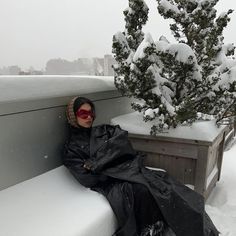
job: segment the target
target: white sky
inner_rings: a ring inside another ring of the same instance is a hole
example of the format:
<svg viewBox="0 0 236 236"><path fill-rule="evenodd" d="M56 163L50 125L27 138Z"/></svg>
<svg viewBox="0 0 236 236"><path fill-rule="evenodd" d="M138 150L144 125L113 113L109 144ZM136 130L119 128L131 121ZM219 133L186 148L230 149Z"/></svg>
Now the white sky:
<svg viewBox="0 0 236 236"><path fill-rule="evenodd" d="M128 0L0 0L0 67L12 65L18 65L25 69L32 66L38 69L44 69L47 61L52 58L63 58L69 60L74 60L80 57L103 57L104 54L111 54L112 36L118 31L123 31L124 27L123 10L128 6ZM156 10L157 4L155 0L145 0L150 9L149 22L145 30L151 33L154 39L158 39L162 35L172 38L168 25L168 21L161 18ZM236 11L231 16L231 21L228 27L225 31L225 43L232 42L236 44L236 36L235 32L236 24ZM219 13L230 8L236 9L236 0L220 0L218 4Z"/></svg>

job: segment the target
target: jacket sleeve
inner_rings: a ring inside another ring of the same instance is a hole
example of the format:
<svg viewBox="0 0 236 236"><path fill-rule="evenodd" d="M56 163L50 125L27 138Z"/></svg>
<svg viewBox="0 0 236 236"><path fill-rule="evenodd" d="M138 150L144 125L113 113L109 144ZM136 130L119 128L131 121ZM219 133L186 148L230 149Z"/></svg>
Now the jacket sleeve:
<svg viewBox="0 0 236 236"><path fill-rule="evenodd" d="M80 151L77 148L76 150L68 144L66 144L64 149L63 156L63 164L69 169L73 176L77 179L79 183L86 187L91 188L98 184L99 182L104 181L105 181L107 177L96 174L95 174L88 170L83 167L84 163L84 154Z"/></svg>
<svg viewBox="0 0 236 236"><path fill-rule="evenodd" d="M123 130L118 126L114 126L114 130L110 133L110 137L106 140L104 142L95 153L94 156L85 162L87 166L89 166L92 171L96 173L98 173L107 168L110 167L118 165L136 157L136 152L133 148L129 140L128 139L128 132L124 130Z"/></svg>

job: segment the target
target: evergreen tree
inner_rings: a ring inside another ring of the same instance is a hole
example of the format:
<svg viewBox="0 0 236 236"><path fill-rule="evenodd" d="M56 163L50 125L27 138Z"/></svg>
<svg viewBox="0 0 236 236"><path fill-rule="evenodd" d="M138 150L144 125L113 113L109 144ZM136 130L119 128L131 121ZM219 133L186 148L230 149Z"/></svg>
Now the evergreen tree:
<svg viewBox="0 0 236 236"><path fill-rule="evenodd" d="M218 0L207 0L203 1L195 0L157 0L159 13L165 18L170 18L175 22L169 26L177 41L175 44L169 42L165 37L161 37L158 42L154 42L150 34L144 35L142 28L148 20L148 8L143 0L129 0L129 6L124 12L126 24L124 32L118 32L113 38L113 50L117 64L114 68L115 72L115 84L122 94L137 99L132 105L135 110L142 112L145 121L155 120L156 125L152 126L151 134L156 134L166 128L175 127L179 123L190 123L196 120L200 114L207 114L219 116L224 114L224 110L228 109L228 104L235 100L235 79L229 79L232 66L236 64L232 57L234 53L234 47L232 44L228 45L223 45L223 30L229 21L229 15L232 11L232 9L216 18L216 11L214 7Z"/></svg>
<svg viewBox="0 0 236 236"><path fill-rule="evenodd" d="M203 1L195 0L157 0L159 4L158 9L159 12L164 18L171 19L175 22L169 26L174 36L178 42L184 43L190 46L196 55L197 63L201 69L202 82L197 85L195 92L191 94L194 99L194 109L199 112L206 113L218 116L226 109L229 103L233 105L235 98L234 93L236 89L235 86L235 81L229 80L230 72L230 67L232 67L232 58L235 48L232 44L224 45L223 31L230 20L229 16L233 11L229 9L227 13L223 13L217 17L215 6L219 0L207 0Z"/></svg>

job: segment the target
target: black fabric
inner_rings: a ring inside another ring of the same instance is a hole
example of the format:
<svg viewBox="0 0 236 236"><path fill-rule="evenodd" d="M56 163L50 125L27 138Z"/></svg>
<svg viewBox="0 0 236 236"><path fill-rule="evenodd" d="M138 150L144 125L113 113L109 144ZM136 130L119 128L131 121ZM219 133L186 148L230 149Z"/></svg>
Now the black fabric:
<svg viewBox="0 0 236 236"><path fill-rule="evenodd" d="M132 147L128 139L128 133L118 126L104 125L100 125L90 129L82 128L72 128L72 134L70 139L65 148L63 162L81 184L103 194L109 202L117 218L119 228L114 236L144 236L151 235L156 236L165 235L188 236L215 236L219 234L212 222L205 212L204 207L204 200L202 196L170 177L166 172L149 170L142 165L142 158ZM91 170L86 170L83 166L85 163ZM148 234L148 228L150 232L155 232L152 234Z"/></svg>
<svg viewBox="0 0 236 236"><path fill-rule="evenodd" d="M160 210L155 202L155 200L146 186L140 184L132 183L132 187L134 199L134 206L133 210L135 213L136 222L137 228L137 233L140 234L142 233L152 225L156 223L157 221L164 222L164 219L162 214Z"/></svg>

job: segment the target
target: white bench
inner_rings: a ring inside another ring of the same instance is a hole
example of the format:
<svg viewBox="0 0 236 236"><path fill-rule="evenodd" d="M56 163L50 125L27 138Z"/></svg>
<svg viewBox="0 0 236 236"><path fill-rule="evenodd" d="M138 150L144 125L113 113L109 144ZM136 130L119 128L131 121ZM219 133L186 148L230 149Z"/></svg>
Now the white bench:
<svg viewBox="0 0 236 236"><path fill-rule="evenodd" d="M130 99L121 96L115 87L113 77L79 76L10 76L0 78L0 84L4 88L0 96L0 216L0 236L110 236L114 233L117 226L115 217L108 202L102 195L85 188L79 184L62 164L61 158L63 147L69 135L65 113L67 104L76 94L87 97L94 101L97 112L96 124L108 123L112 117L131 112Z"/></svg>
<svg viewBox="0 0 236 236"><path fill-rule="evenodd" d="M0 235L5 236L95 236L110 236L114 233L117 226L116 219L110 206L106 199L100 194L85 188L79 184L64 166L60 167L1 191L0 192Z"/></svg>

